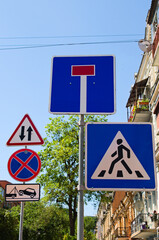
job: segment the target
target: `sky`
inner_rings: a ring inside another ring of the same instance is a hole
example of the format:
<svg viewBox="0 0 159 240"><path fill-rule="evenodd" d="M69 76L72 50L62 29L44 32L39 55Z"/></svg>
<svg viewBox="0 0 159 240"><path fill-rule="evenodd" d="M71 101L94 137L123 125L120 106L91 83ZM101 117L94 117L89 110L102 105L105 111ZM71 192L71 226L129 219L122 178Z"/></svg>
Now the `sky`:
<svg viewBox="0 0 159 240"><path fill-rule="evenodd" d="M34 0L22 1L18 0L0 1L0 80L1 84L0 91L0 107L1 111L0 128L1 135L0 142L0 179L9 181L13 183L18 183L10 175L7 168L8 159L14 152L22 148L21 146L17 147L6 146L6 143L26 113L30 116L33 122L43 138L45 137L45 127L51 117L57 117L48 112L49 105L50 82L51 66L51 58L54 56L74 56L114 55L116 59L116 114L107 117L109 122L127 122L127 114L126 105L131 87L134 83L134 73L138 71L143 52L139 49L137 41L144 38L146 22L146 17L151 4L151 0L99 0L82 0L78 1L72 0L67 1L63 0ZM85 215L95 215L96 211L90 203L85 209ZM40 151L43 146L30 146L29 148L35 151Z"/></svg>

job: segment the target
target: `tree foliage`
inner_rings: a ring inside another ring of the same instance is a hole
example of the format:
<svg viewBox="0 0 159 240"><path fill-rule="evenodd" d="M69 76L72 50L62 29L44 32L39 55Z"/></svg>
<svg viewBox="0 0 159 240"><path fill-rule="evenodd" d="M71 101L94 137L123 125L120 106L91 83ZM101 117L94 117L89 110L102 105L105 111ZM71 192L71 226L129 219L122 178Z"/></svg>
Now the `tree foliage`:
<svg viewBox="0 0 159 240"><path fill-rule="evenodd" d="M70 236L69 231L69 223L68 210L66 209L60 208L55 205L49 205L42 201L36 202L26 202L24 206L23 232L23 239L26 240L75 240L78 239L74 236ZM0 208L0 240L17 240L19 235L20 210L20 204L9 209ZM95 237L93 233L93 229L95 228L95 218L91 217L85 217L84 222L84 240L95 240Z"/></svg>
<svg viewBox="0 0 159 240"><path fill-rule="evenodd" d="M97 218L95 217L90 216L86 216L85 218L84 216L84 228L87 232L91 232L89 231L93 232L96 226Z"/></svg>
<svg viewBox="0 0 159 240"><path fill-rule="evenodd" d="M61 117L50 118L50 123L46 127L46 133L47 137L44 139L45 141L43 150L39 153L42 163L41 174L38 178L38 181L43 185L46 196L46 199L49 201L55 202L61 206L67 206L69 210L70 230L70 235L74 236L75 232L75 223L77 216L77 195L78 175L79 141L79 128L78 124L79 118L78 116L71 116L67 118L63 116L59 116ZM106 116L85 116L85 122L101 122L106 121ZM105 195L99 192L91 193L87 191L85 193L85 200L86 202L92 199L93 194L96 199L100 200L102 195Z"/></svg>
<svg viewBox="0 0 159 240"><path fill-rule="evenodd" d="M56 205L47 206L42 202L27 202L24 207L24 211L23 230L23 239L26 240L62 240L64 236L69 230L69 223L68 214L66 210L65 209L61 209L55 206ZM11 213L12 217L16 220L18 219L19 220L20 206L16 206L11 209ZM19 221L18 222L16 227L19 231ZM9 238L10 240L15 238Z"/></svg>
<svg viewBox="0 0 159 240"><path fill-rule="evenodd" d="M0 208L0 239L3 240L17 240L18 238L18 234L17 227L16 227L18 223L18 221L16 221L16 220L12 215L10 211L6 209Z"/></svg>
<svg viewBox="0 0 159 240"><path fill-rule="evenodd" d="M94 232L96 225L97 218L96 217L86 216L84 219L84 238L87 240L96 240L96 238Z"/></svg>

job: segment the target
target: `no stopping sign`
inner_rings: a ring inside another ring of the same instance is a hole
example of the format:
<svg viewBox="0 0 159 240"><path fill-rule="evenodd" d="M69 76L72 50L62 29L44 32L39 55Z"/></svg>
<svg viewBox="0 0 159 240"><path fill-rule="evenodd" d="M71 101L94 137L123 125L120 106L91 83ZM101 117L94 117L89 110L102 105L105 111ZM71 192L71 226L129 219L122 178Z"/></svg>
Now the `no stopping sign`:
<svg viewBox="0 0 159 240"><path fill-rule="evenodd" d="M40 171L41 167L41 162L40 158L37 153L32 150L28 149L22 149L13 153L9 159L8 164L8 170L11 176L12 177L16 180L23 182L29 181L36 177Z"/></svg>

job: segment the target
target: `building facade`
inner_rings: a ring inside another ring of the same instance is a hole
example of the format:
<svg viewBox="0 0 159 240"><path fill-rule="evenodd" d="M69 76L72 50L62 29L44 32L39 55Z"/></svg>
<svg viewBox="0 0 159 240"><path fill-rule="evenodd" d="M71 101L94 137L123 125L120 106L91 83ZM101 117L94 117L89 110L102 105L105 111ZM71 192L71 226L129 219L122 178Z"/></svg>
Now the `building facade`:
<svg viewBox="0 0 159 240"><path fill-rule="evenodd" d="M121 239L125 240L130 239L147 239L149 240L159 238L159 185L155 191L147 192L143 191L137 192L124 192L120 191L113 193L112 201L108 204L101 203L99 207L97 216L98 218L97 227L96 232L97 230L96 238L102 240L114 240ZM131 88L129 97L126 105L127 111L128 122L152 122L154 129L155 153L157 182L159 182L159 0L152 0L150 9L149 9L146 20L145 39L149 44L143 48L145 48L138 71L134 76L134 84Z"/></svg>

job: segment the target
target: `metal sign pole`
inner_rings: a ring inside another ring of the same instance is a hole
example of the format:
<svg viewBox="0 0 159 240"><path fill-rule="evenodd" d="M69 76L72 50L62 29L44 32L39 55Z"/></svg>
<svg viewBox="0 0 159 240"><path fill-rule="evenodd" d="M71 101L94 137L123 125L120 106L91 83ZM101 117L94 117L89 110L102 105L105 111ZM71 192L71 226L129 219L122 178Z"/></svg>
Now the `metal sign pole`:
<svg viewBox="0 0 159 240"><path fill-rule="evenodd" d="M21 206L20 219L19 233L19 240L23 240L23 225L24 211L24 202L21 202ZM27 146L25 146L25 149L27 149ZM25 182L22 183L25 184Z"/></svg>
<svg viewBox="0 0 159 240"><path fill-rule="evenodd" d="M23 238L23 223L24 209L24 202L21 202L21 208L20 217L20 221L19 234L19 240L22 240Z"/></svg>
<svg viewBox="0 0 159 240"><path fill-rule="evenodd" d="M19 240L23 240L23 225L24 211L24 202L21 202L21 206L20 219L19 235ZM25 184L25 182L22 183Z"/></svg>
<svg viewBox="0 0 159 240"><path fill-rule="evenodd" d="M84 151L83 147L84 141L84 124L85 126L84 119L84 115L82 114L80 115L79 126L79 161L79 173L78 190L78 207L77 224L77 240L83 240L84 238L84 210L83 193L84 188L83 183L83 155Z"/></svg>

